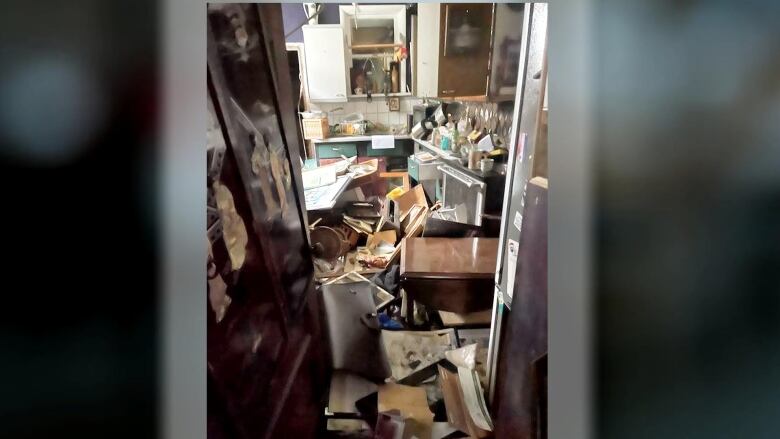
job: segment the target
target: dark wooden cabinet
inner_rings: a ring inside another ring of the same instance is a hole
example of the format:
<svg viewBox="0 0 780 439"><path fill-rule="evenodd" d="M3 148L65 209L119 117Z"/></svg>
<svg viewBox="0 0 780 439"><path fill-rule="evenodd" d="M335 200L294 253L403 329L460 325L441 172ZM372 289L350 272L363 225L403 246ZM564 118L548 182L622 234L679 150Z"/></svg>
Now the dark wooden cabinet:
<svg viewBox="0 0 780 439"><path fill-rule="evenodd" d="M438 97L466 97L487 95L490 56L494 5L474 3L441 4L439 46Z"/></svg>
<svg viewBox="0 0 780 439"><path fill-rule="evenodd" d="M492 304L498 244L498 238L456 238L434 237L406 238L402 247L400 268L401 284L411 300L415 300L439 310L465 313L489 309Z"/></svg>
<svg viewBox="0 0 780 439"><path fill-rule="evenodd" d="M208 234L213 242L215 266L225 280L231 302L219 320L214 309L208 308L207 356L208 368L208 429L210 438L273 438L288 435L315 437L320 411L320 389L327 388L319 304L315 295L313 270L308 241L300 171L300 139L296 128L280 8L278 4L209 4L208 9L208 87L213 116L219 122L225 146L220 172L210 172L210 184L226 188L232 196L237 216L232 223L242 223L246 233L245 258L236 268L226 255L224 238L218 233Z"/></svg>

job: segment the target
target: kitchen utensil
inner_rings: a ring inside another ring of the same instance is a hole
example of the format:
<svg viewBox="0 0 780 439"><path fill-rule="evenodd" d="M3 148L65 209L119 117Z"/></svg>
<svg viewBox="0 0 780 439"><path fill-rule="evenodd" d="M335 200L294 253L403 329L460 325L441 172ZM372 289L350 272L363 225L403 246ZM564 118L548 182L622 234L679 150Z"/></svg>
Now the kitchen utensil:
<svg viewBox="0 0 780 439"><path fill-rule="evenodd" d="M350 242L347 237L343 232L330 227L319 226L310 231L310 240L312 243L313 254L317 257L327 260L332 260L345 254L350 249Z"/></svg>
<svg viewBox="0 0 780 439"><path fill-rule="evenodd" d="M443 125L447 120L445 115L443 109L442 105L439 105L434 114L434 119L438 125Z"/></svg>
<svg viewBox="0 0 780 439"><path fill-rule="evenodd" d="M419 122L412 127L410 135L414 138L417 139L421 139L425 133L426 131L424 127L423 129L422 122Z"/></svg>

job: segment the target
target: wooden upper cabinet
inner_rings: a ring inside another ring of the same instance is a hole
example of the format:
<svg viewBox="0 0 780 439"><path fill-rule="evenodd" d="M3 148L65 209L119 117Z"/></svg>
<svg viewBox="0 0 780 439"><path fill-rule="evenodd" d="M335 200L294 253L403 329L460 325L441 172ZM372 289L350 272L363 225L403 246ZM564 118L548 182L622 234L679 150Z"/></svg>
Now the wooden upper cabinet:
<svg viewBox="0 0 780 439"><path fill-rule="evenodd" d="M494 4L422 4L418 4L417 72L416 95L424 97L458 98L464 97L487 96L494 9Z"/></svg>
<svg viewBox="0 0 780 439"><path fill-rule="evenodd" d="M438 95L444 97L486 96L487 92L491 43L491 34L494 5L488 4L457 3L459 4L442 4L440 13Z"/></svg>

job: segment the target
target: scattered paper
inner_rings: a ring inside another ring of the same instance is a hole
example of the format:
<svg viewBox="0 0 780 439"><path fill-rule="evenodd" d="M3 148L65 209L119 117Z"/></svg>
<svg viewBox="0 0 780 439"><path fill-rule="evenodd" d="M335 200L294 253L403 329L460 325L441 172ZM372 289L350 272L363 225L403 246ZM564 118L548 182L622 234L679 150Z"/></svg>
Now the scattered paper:
<svg viewBox="0 0 780 439"><path fill-rule="evenodd" d="M464 402L473 423L482 430L492 431L493 428L491 419L485 403L483 390L476 372L467 368L462 367L458 367L458 376L463 394Z"/></svg>
<svg viewBox="0 0 780 439"><path fill-rule="evenodd" d="M484 429L480 429L472 420L465 402L458 374L438 365L438 370L442 393L444 398L448 423L472 437L477 438L482 438L490 436L490 432Z"/></svg>
<svg viewBox="0 0 780 439"><path fill-rule="evenodd" d="M341 194L353 178L347 175L337 177L336 182L329 185L304 190L305 202L307 211L329 209L333 207Z"/></svg>
<svg viewBox="0 0 780 439"><path fill-rule="evenodd" d="M373 222L366 220L362 220L348 216L349 215L343 215L343 222L353 229L359 233L364 233L370 235L373 230Z"/></svg>
<svg viewBox="0 0 780 439"><path fill-rule="evenodd" d="M477 344L473 344L453 350L445 352L445 358L457 367L463 367L473 371L476 367L476 360Z"/></svg>
<svg viewBox="0 0 780 439"><path fill-rule="evenodd" d="M415 371L423 368L444 358L446 352L457 347L454 330L449 329L434 331L391 331L383 330L381 337L394 379L401 380Z"/></svg>

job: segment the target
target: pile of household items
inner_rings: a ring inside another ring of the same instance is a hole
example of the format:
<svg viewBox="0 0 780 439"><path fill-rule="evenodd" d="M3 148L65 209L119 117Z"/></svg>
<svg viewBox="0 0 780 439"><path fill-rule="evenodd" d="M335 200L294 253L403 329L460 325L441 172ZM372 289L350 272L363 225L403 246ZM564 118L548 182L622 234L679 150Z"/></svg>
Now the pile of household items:
<svg viewBox="0 0 780 439"><path fill-rule="evenodd" d="M404 438L490 437L493 425L485 400L488 343L498 239L482 237L479 227L439 219L432 215L440 206L428 202L422 185L407 190L396 189L382 198L376 196L346 203L340 208L320 211L310 226L310 235L325 316L333 370L326 413L326 437Z"/></svg>

